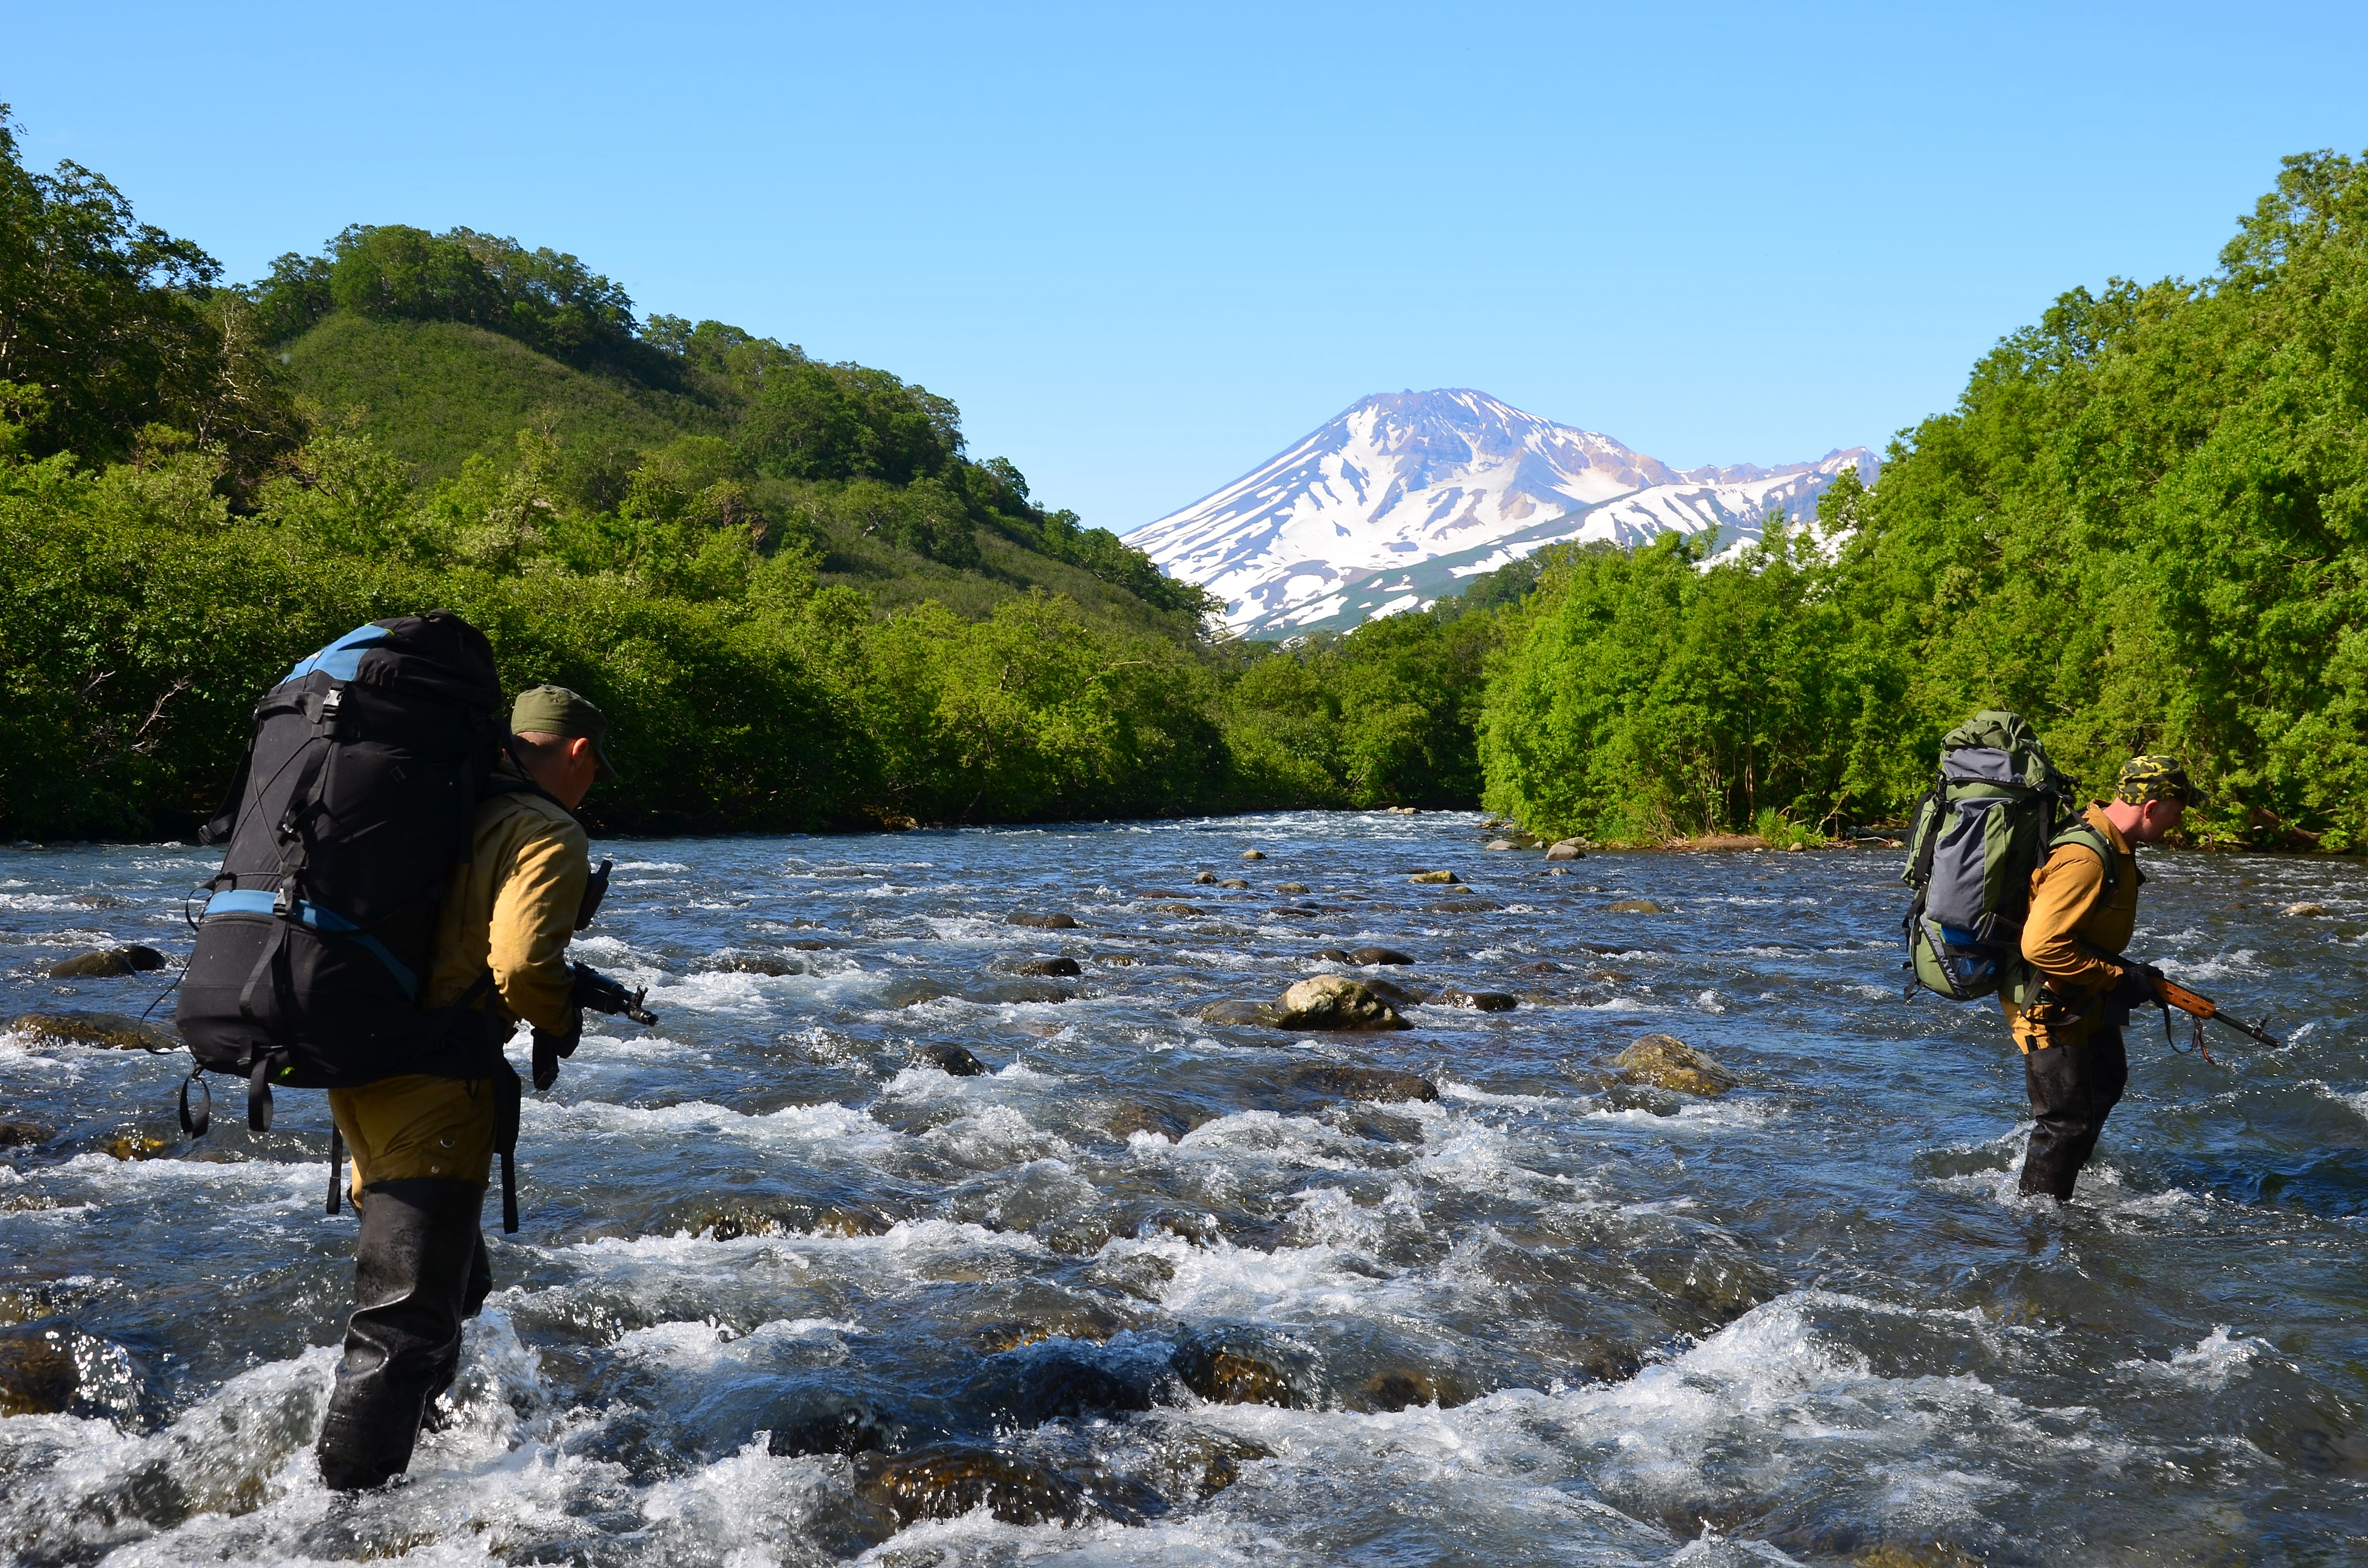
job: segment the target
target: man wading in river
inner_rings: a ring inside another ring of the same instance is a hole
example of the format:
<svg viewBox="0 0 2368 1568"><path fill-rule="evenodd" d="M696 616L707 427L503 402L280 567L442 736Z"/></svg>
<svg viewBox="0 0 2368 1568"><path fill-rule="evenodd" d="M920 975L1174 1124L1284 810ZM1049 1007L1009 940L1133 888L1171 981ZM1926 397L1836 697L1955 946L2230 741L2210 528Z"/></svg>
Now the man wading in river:
<svg viewBox="0 0 2368 1568"><path fill-rule="evenodd" d="M2032 876L2029 913L2021 935L2020 954L2031 973L2027 1006L2001 997L2015 1041L2023 1054L2027 1091L2036 1124L2029 1139L2019 1190L2068 1200L2109 1114L2123 1094L2127 1070L2122 1030L2132 1008L2155 1002L2153 968L2121 957L2133 933L2141 882L2135 846L2157 843L2176 827L2195 793L2180 761L2166 756L2140 756L2123 765L2112 801L2092 802L2080 821L2055 835L2045 862Z"/></svg>
<svg viewBox="0 0 2368 1568"><path fill-rule="evenodd" d="M463 1079L413 1073L329 1093L332 1114L353 1159L352 1194L361 1213L353 1312L317 1455L325 1483L339 1490L374 1486L406 1470L427 1408L450 1386L458 1366L462 1320L475 1315L493 1282L478 1221L496 1142L496 1110L506 1096L515 1105L516 1077ZM596 706L564 687L540 686L518 697L511 716L512 741L471 824L471 856L454 869L440 913L424 1001L430 1008L465 1003L475 991L487 1038L504 1041L521 1017L535 1028L540 1087L545 1053L570 1054L583 1025L566 951L572 932L587 921L588 838L572 815L596 779L617 777L601 746L606 720Z"/></svg>

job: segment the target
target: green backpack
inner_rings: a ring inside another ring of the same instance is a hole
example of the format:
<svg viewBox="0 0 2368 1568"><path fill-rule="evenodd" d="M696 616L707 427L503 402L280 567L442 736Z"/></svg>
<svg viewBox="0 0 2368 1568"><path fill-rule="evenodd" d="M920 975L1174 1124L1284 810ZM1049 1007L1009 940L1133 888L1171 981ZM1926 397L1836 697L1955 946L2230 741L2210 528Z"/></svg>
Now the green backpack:
<svg viewBox="0 0 2368 1568"><path fill-rule="evenodd" d="M2014 712L1985 710L1943 736L1938 778L1911 813L1910 859L1902 878L1915 892L1904 922L1909 979L1902 995L1911 997L1918 985L1954 1001L1971 1001L1998 992L2019 962L2021 931L2028 910L2031 879L2061 835L2096 836L2069 817L2073 783L2056 770L2031 727Z"/></svg>

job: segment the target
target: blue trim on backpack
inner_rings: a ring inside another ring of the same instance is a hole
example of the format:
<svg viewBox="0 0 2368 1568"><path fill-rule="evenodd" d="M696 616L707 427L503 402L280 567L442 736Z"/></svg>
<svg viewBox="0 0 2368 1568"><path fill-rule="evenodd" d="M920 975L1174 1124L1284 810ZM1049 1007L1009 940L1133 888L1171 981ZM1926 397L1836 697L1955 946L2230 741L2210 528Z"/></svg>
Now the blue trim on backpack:
<svg viewBox="0 0 2368 1568"><path fill-rule="evenodd" d="M301 924L322 933L349 936L359 945L374 954L387 968L410 1001L416 1002L417 978L384 944L342 915L311 902L297 900L293 917ZM233 890L215 893L208 903L202 919L220 915L275 915L275 894L267 892Z"/></svg>
<svg viewBox="0 0 2368 1568"><path fill-rule="evenodd" d="M384 642L389 634L386 628L371 623L357 628L296 665L282 681L291 681L316 671L339 681L351 681L357 677L359 656L363 651Z"/></svg>

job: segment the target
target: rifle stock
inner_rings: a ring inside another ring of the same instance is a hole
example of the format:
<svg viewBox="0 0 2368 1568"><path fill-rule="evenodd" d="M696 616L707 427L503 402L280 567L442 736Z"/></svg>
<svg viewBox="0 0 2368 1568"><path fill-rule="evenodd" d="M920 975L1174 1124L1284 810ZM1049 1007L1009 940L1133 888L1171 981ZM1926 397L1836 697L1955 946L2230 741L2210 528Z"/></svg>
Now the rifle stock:
<svg viewBox="0 0 2368 1568"><path fill-rule="evenodd" d="M2279 1049L2283 1044L2260 1025L2248 1024L2226 1015L2219 1006L2209 998L2157 975L2152 979L2157 999L2166 1006L2174 1007L2192 1016L2199 1021L2215 1020L2271 1049Z"/></svg>

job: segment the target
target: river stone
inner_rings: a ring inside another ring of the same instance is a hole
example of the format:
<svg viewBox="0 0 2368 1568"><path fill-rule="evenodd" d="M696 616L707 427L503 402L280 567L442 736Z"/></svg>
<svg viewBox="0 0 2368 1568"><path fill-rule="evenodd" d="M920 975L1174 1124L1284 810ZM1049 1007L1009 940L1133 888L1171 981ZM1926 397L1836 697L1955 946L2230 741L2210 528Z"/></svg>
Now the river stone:
<svg viewBox="0 0 2368 1568"><path fill-rule="evenodd" d="M1565 861L1585 858L1581 840L1575 838L1567 838L1554 842L1546 851L1545 858L1550 861Z"/></svg>
<svg viewBox="0 0 2368 1568"><path fill-rule="evenodd" d="M2326 906L2315 903L2304 902L2286 905L2282 912L2284 915L2297 917L2322 917L2329 915L2330 912Z"/></svg>
<svg viewBox="0 0 2368 1568"><path fill-rule="evenodd" d="M1496 992L1471 992L1451 987L1440 993L1437 999L1440 1005L1486 1012L1512 1011L1517 1006L1517 998L1509 994Z"/></svg>
<svg viewBox="0 0 2368 1568"><path fill-rule="evenodd" d="M1508 839L1498 838L1490 841L1484 847L1488 851L1510 851L1519 849L1522 846Z"/></svg>
<svg viewBox="0 0 2368 1568"><path fill-rule="evenodd" d="M1149 1454L1154 1485L1165 1496L1196 1502L1204 1501L1240 1480L1242 1465L1272 1457L1272 1450L1252 1439L1220 1431L1167 1426Z"/></svg>
<svg viewBox="0 0 2368 1568"><path fill-rule="evenodd" d="M919 1047L913 1053L913 1064L934 1066L952 1076L964 1077L988 1074L989 1069L973 1053L960 1044L950 1042L932 1042Z"/></svg>
<svg viewBox="0 0 2368 1568"><path fill-rule="evenodd" d="M1343 1402L1351 1409L1367 1413L1379 1412L1393 1413L1417 1406L1451 1406L1461 1402L1451 1392L1443 1395L1436 1381L1417 1369L1391 1369L1372 1375Z"/></svg>
<svg viewBox="0 0 2368 1568"><path fill-rule="evenodd" d="M1631 899L1617 901L1606 906L1608 912L1615 914L1656 915L1673 913L1668 908L1650 899Z"/></svg>
<svg viewBox="0 0 2368 1568"><path fill-rule="evenodd" d="M886 1418L864 1402L834 1391L813 1391L768 1416L768 1452L782 1458L833 1454L849 1457L885 1450L903 1438L904 1424Z"/></svg>
<svg viewBox="0 0 2368 1568"><path fill-rule="evenodd" d="M1191 1392L1212 1403L1241 1404L1253 1403L1292 1408L1296 1402L1288 1376L1269 1362L1243 1348L1233 1346L1221 1340L1194 1339L1178 1347L1170 1359L1170 1367Z"/></svg>
<svg viewBox="0 0 2368 1568"><path fill-rule="evenodd" d="M1459 877L1453 870L1441 869L1420 871L1413 874L1408 879L1411 882L1426 884L1456 884L1462 882Z"/></svg>
<svg viewBox="0 0 2368 1568"><path fill-rule="evenodd" d="M143 1050L157 1053L179 1051L181 1042L165 1030L125 1015L105 1012L46 1011L17 1015L7 1023L9 1030L64 1043L85 1044L106 1049Z"/></svg>
<svg viewBox="0 0 2368 1568"><path fill-rule="evenodd" d="M710 960L707 966L711 971L751 973L772 977L784 977L801 972L800 965L783 955L776 953L726 953L718 955ZM813 944L819 948L825 944Z"/></svg>
<svg viewBox="0 0 2368 1568"><path fill-rule="evenodd" d="M1245 860L1262 860L1268 858L1262 851L1254 848L1242 852L1240 858Z"/></svg>
<svg viewBox="0 0 2368 1568"><path fill-rule="evenodd" d="M1282 1028L1281 1012L1273 1004L1236 999L1227 999L1211 1003L1201 1008L1198 1016L1201 1021L1218 1025Z"/></svg>
<svg viewBox="0 0 2368 1568"><path fill-rule="evenodd" d="M1449 914L1492 912L1501 911L1504 907L1500 903L1481 899L1467 899L1438 903L1428 906L1429 913Z"/></svg>
<svg viewBox="0 0 2368 1568"><path fill-rule="evenodd" d="M51 1135L51 1129L28 1120L8 1119L0 1121L0 1148L35 1145L46 1142Z"/></svg>
<svg viewBox="0 0 2368 1568"><path fill-rule="evenodd" d="M1309 890L1307 885L1293 881L1286 881L1275 885L1273 891L1279 894L1292 895L1305 894Z"/></svg>
<svg viewBox="0 0 2368 1568"><path fill-rule="evenodd" d="M1335 948L1319 949L1308 956L1314 960L1338 963L1348 963L1352 961L1347 950Z"/></svg>
<svg viewBox="0 0 2368 1568"><path fill-rule="evenodd" d="M1280 1000L1282 1028L1293 1029L1401 1029L1412 1027L1368 987L1341 974L1320 974L1294 983Z"/></svg>
<svg viewBox="0 0 2368 1568"><path fill-rule="evenodd" d="M1359 965L1411 965L1415 960L1412 957L1396 950L1382 947L1369 946L1351 950L1347 956L1348 960Z"/></svg>
<svg viewBox="0 0 2368 1568"><path fill-rule="evenodd" d="M116 1134L103 1145L103 1151L119 1161L150 1160L170 1153L175 1145L175 1141L135 1132Z"/></svg>
<svg viewBox="0 0 2368 1568"><path fill-rule="evenodd" d="M1017 966L1016 972L1021 975L1045 977L1076 977L1081 975L1081 968L1074 959L1057 956L1029 961Z"/></svg>
<svg viewBox="0 0 2368 1568"><path fill-rule="evenodd" d="M1151 913L1180 916L1199 916L1208 912L1190 904L1178 902L1153 905Z"/></svg>
<svg viewBox="0 0 2368 1568"><path fill-rule="evenodd" d="M1377 994L1395 1005L1401 1006L1419 1005L1431 999L1431 993L1418 988L1402 985L1376 977L1360 983Z"/></svg>
<svg viewBox="0 0 2368 1568"><path fill-rule="evenodd" d="M817 1204L793 1199L681 1205L652 1227L656 1234L688 1233L723 1242L742 1238L811 1234L851 1237L885 1234L894 1222L885 1216L839 1204Z"/></svg>
<svg viewBox="0 0 2368 1568"><path fill-rule="evenodd" d="M1737 1085L1741 1079L1713 1058L1672 1036L1657 1033L1643 1036L1612 1060L1624 1081L1645 1083L1684 1093L1713 1098Z"/></svg>
<svg viewBox="0 0 2368 1568"><path fill-rule="evenodd" d="M1202 870L1192 879L1195 885L1213 885L1217 883L1218 880L1212 871Z"/></svg>
<svg viewBox="0 0 2368 1568"><path fill-rule="evenodd" d="M1023 912L1013 912L1006 916L1006 923L1030 928L1068 930L1080 928L1079 924L1075 918L1064 913L1041 914Z"/></svg>
<svg viewBox="0 0 2368 1568"><path fill-rule="evenodd" d="M1416 1074L1388 1069L1333 1064L1304 1067L1292 1074L1291 1081L1294 1087L1372 1102L1436 1101L1439 1096L1435 1085Z"/></svg>
<svg viewBox="0 0 2368 1568"><path fill-rule="evenodd" d="M54 979L117 977L163 969L165 963L164 955L153 948L136 944L83 953L62 960L51 969L50 977Z"/></svg>
<svg viewBox="0 0 2368 1568"><path fill-rule="evenodd" d="M1248 888L1251 884L1244 879L1234 878L1222 881L1218 885L1225 888L1240 890Z"/></svg>
<svg viewBox="0 0 2368 1568"><path fill-rule="evenodd" d="M1117 1107L1104 1121L1105 1130L1113 1137L1122 1141L1140 1131L1157 1134L1172 1140L1180 1139L1190 1129L1181 1119L1153 1107L1137 1102L1127 1102Z"/></svg>
<svg viewBox="0 0 2368 1568"><path fill-rule="evenodd" d="M73 1402L78 1381L75 1364L66 1344L63 1320L51 1319L0 1331L0 1416L64 1413Z"/></svg>
<svg viewBox="0 0 2368 1568"><path fill-rule="evenodd" d="M1056 1419L1073 1419L1096 1412L1140 1412L1152 1408L1150 1384L1125 1377L1099 1358L1081 1350L1065 1348L1012 1358L1016 1365L988 1374L1000 1387L991 1401L999 1423L1008 1416L1022 1427L1033 1427Z"/></svg>
<svg viewBox="0 0 2368 1568"><path fill-rule="evenodd" d="M893 1512L901 1528L921 1519L954 1519L985 1506L998 1521L1023 1527L1054 1523L1076 1526L1087 1517L1088 1509L1076 1484L1054 1471L1019 1457L983 1448L943 1443L885 1460L868 1459L859 1464L857 1489L868 1500Z"/></svg>

